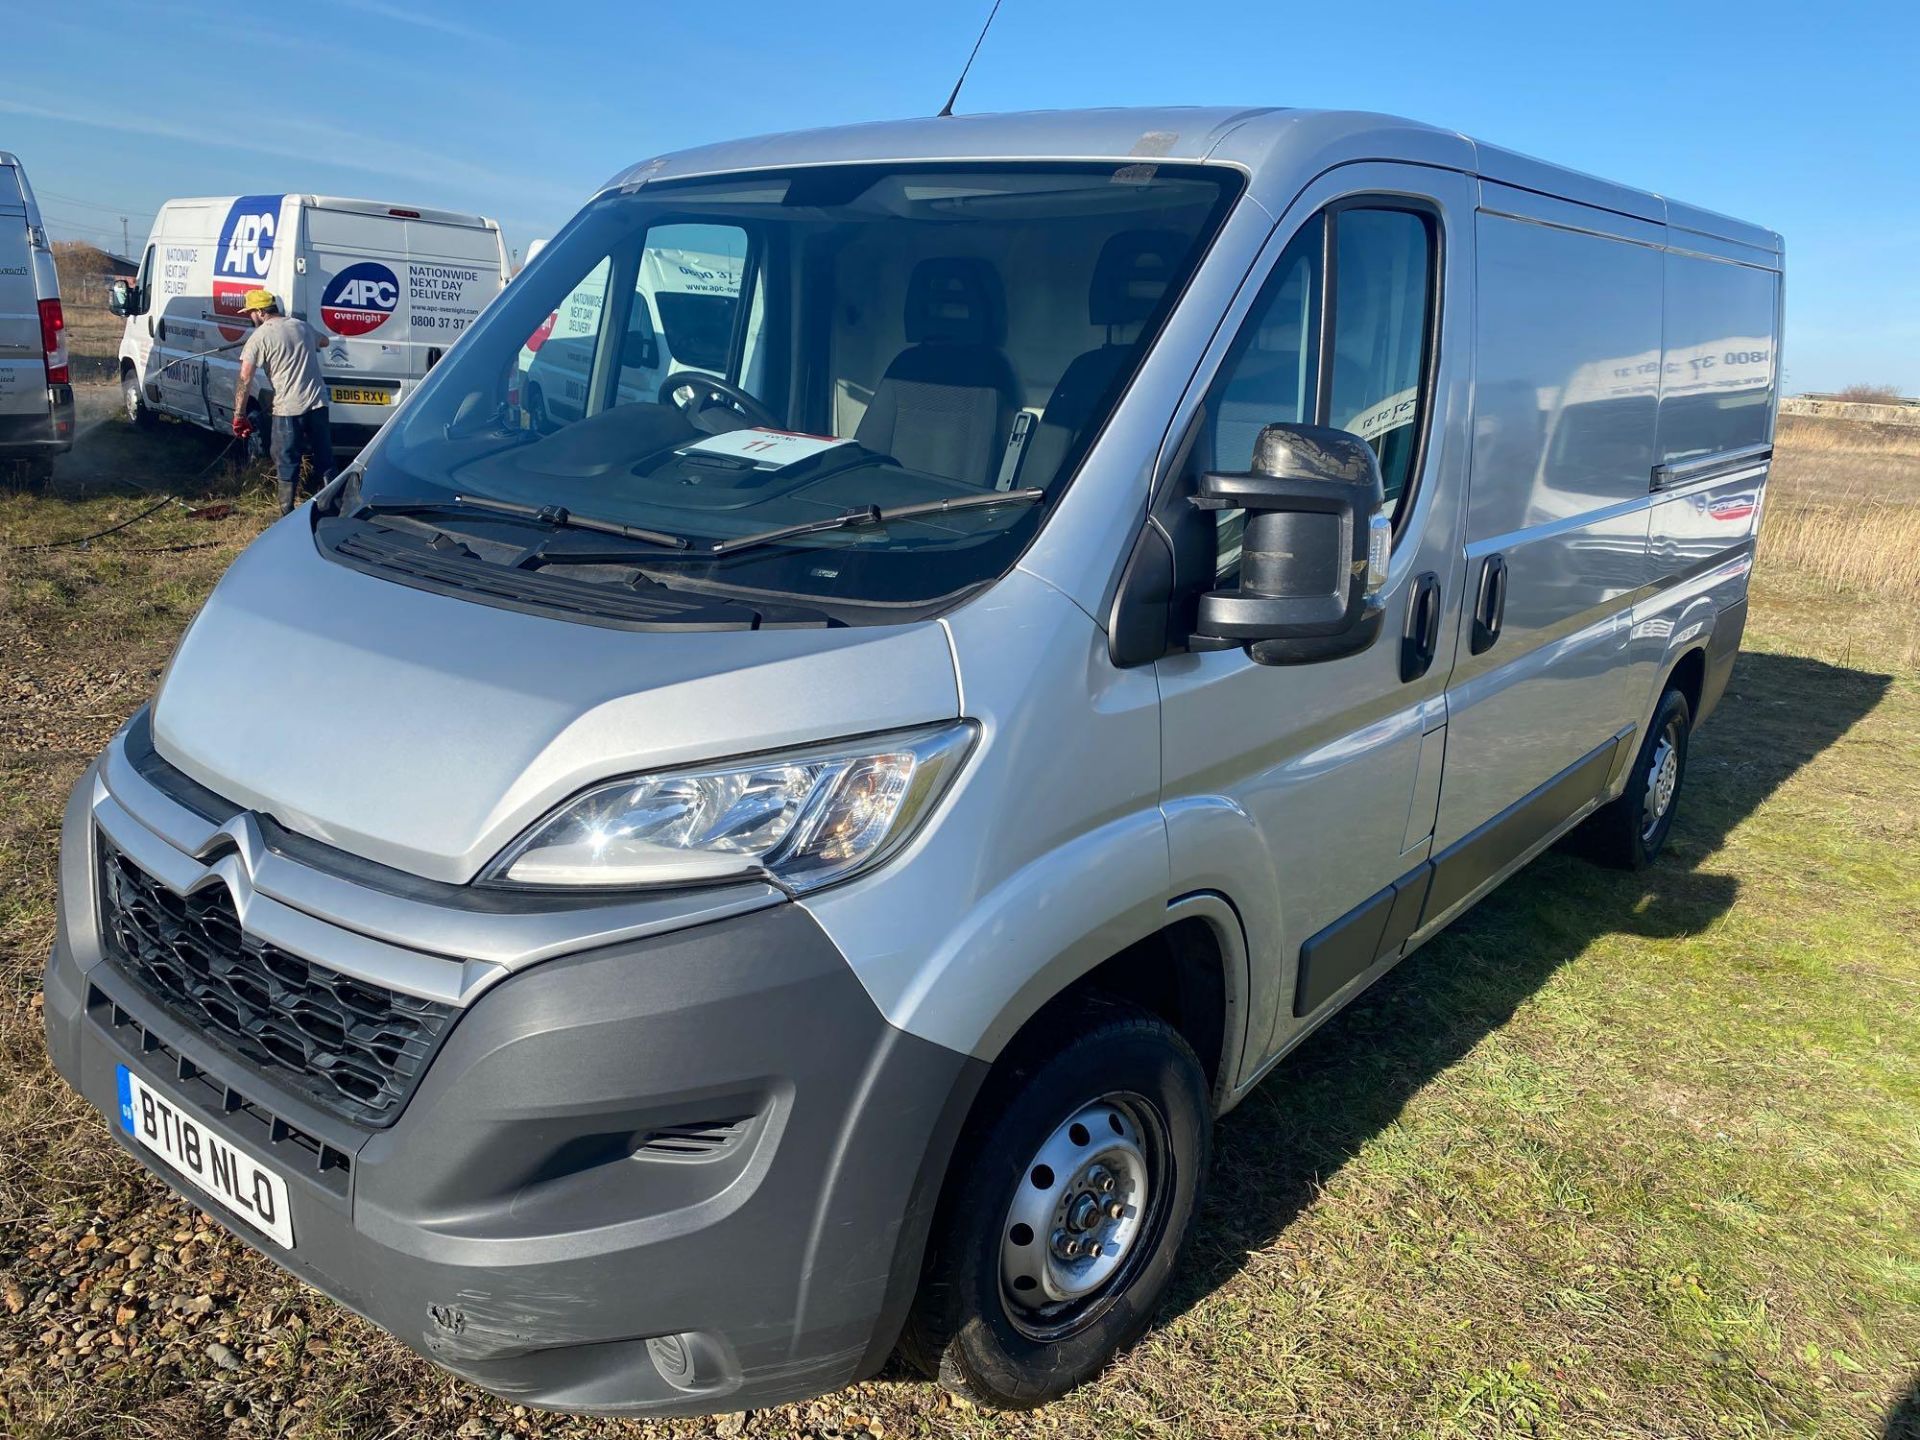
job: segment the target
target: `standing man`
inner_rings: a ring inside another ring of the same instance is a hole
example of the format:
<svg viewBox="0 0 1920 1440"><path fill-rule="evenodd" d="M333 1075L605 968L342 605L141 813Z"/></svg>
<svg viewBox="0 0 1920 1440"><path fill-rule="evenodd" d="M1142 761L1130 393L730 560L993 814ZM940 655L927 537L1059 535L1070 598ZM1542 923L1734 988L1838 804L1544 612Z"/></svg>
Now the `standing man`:
<svg viewBox="0 0 1920 1440"><path fill-rule="evenodd" d="M242 349L234 411L233 432L244 439L252 430L246 415L246 402L257 369L264 366L272 393L272 449L278 475L281 514L290 513L297 501L300 457L303 450L312 460L319 489L334 477L334 465L326 391L315 354L329 343L303 320L281 314L276 298L266 289L254 289L245 294L243 312L255 328Z"/></svg>

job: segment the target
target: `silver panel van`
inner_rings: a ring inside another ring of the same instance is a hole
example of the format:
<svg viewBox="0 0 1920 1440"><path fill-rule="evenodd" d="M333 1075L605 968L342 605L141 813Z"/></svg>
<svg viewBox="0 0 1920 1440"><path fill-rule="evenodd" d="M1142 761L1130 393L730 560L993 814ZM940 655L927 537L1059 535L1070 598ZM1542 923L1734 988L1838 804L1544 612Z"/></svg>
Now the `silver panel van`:
<svg viewBox="0 0 1920 1440"><path fill-rule="evenodd" d="M33 484L51 479L54 458L71 449L76 425L65 322L54 256L31 185L19 157L0 149L0 479L13 470Z"/></svg>
<svg viewBox="0 0 1920 1440"><path fill-rule="evenodd" d="M1774 421L1783 250L1771 232L1401 120L1354 113L1189 109L942 118L749 140L652 159L614 177L480 318L341 479L241 555L183 638L159 690L79 782L65 824L59 935L45 977L50 1053L133 1155L280 1263L458 1374L529 1405L638 1414L734 1410L820 1392L875 1372L893 1351L979 1403L1028 1407L1064 1393L1144 1332L1194 1219L1214 1124L1318 1025L1560 836L1621 867L1652 863L1673 823L1692 731L1722 694L1740 637Z"/></svg>

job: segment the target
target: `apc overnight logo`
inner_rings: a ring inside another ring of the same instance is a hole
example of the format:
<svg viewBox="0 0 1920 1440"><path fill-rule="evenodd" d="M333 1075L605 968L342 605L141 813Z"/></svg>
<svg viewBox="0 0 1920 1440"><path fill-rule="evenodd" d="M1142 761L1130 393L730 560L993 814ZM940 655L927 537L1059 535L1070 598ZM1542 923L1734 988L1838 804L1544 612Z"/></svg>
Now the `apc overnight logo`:
<svg viewBox="0 0 1920 1440"><path fill-rule="evenodd" d="M231 203L220 233L214 256L213 306L216 316L234 319L234 325L220 325L221 336L232 342L244 334L244 324L239 321L246 291L265 285L270 273L284 195L255 195L239 197Z"/></svg>
<svg viewBox="0 0 1920 1440"><path fill-rule="evenodd" d="M230 207L219 237L215 260L215 274L241 280L264 281L269 275L283 199L283 195L254 195L237 198Z"/></svg>
<svg viewBox="0 0 1920 1440"><path fill-rule="evenodd" d="M322 294L321 317L328 329L342 336L364 336L386 322L396 310L399 296L398 281L393 271L380 262L366 261L347 266L329 281Z"/></svg>

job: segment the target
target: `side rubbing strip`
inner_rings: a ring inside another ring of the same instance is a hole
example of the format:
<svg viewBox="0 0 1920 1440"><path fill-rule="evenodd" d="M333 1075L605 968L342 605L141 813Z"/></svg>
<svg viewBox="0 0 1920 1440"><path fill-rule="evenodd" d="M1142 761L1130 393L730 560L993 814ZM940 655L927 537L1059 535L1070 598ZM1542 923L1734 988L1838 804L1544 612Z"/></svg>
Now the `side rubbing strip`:
<svg viewBox="0 0 1920 1440"><path fill-rule="evenodd" d="M1312 1013L1358 975L1380 961L1396 954L1415 928L1429 887L1432 865L1425 862L1307 940L1301 950L1294 1014L1298 1017Z"/></svg>
<svg viewBox="0 0 1920 1440"><path fill-rule="evenodd" d="M1613 738L1460 839L1434 858L1434 877L1421 918L1423 925L1439 917L1496 875L1500 874L1604 789L1620 739Z"/></svg>
<svg viewBox="0 0 1920 1440"><path fill-rule="evenodd" d="M1372 964L1379 948L1392 907L1395 891L1390 885L1309 938L1301 947L1294 1014L1302 1017L1317 1008Z"/></svg>

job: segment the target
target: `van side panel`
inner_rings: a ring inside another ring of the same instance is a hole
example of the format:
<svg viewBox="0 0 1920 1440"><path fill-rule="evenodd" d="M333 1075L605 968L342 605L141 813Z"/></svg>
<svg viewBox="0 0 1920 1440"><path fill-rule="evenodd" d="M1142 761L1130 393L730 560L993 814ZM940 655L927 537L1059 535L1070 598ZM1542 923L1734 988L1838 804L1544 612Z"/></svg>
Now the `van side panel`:
<svg viewBox="0 0 1920 1440"><path fill-rule="evenodd" d="M1744 602L1769 470L1777 395L1780 274L1769 266L1778 260L1747 247L1714 242L1715 254L1766 260L1767 266L1702 253L1692 246L1704 237L1676 233L1665 260L1665 343L1658 426L1658 458L1663 469L1654 476L1649 525L1648 592L1635 608L1631 647L1643 714L1651 713L1667 675L1689 649L1704 649L1710 658L1698 721L1724 688L1744 619Z"/></svg>
<svg viewBox="0 0 1920 1440"><path fill-rule="evenodd" d="M152 338L147 371L150 385L157 385L158 408L213 429L224 429L231 419L239 350L249 328L238 311L247 290L273 285L275 257L285 225L284 196L255 195L167 203L156 220L156 280L146 316L134 319Z"/></svg>
<svg viewBox="0 0 1920 1440"><path fill-rule="evenodd" d="M1437 853L1560 775L1638 719L1638 698L1624 670L1631 603L1645 576L1648 484L1653 463L1662 338L1662 229L1641 220L1487 184L1478 226L1475 422L1467 537L1467 596L1449 694L1449 733L1435 843ZM1504 605L1494 643L1473 654L1473 613L1483 571L1494 556L1506 566Z"/></svg>
<svg viewBox="0 0 1920 1440"><path fill-rule="evenodd" d="M0 162L0 425L9 430L43 418L46 412L46 380L38 313L30 222L16 168Z"/></svg>

